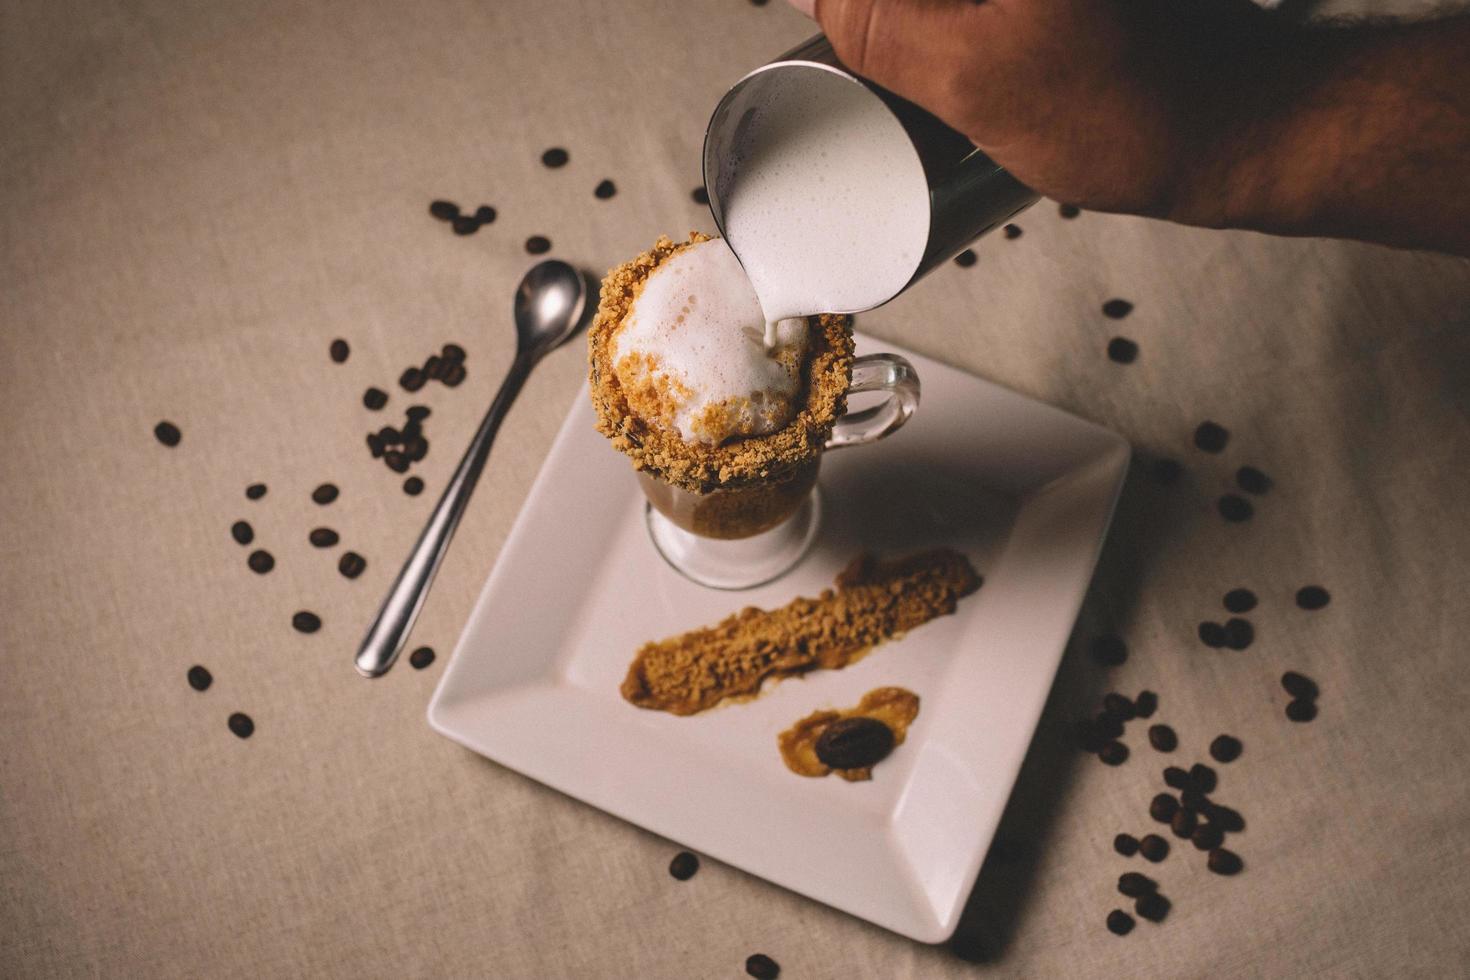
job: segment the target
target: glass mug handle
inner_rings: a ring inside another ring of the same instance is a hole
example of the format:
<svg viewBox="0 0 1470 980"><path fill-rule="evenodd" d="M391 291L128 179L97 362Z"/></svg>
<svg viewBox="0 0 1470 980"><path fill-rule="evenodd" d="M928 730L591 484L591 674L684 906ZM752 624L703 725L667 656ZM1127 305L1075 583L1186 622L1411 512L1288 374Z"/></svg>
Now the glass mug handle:
<svg viewBox="0 0 1470 980"><path fill-rule="evenodd" d="M899 429L912 415L919 405L920 380L912 364L898 354L880 353L854 358L848 396L862 392L883 391L889 394L880 404L855 412L849 411L837 420L825 445L829 449L873 443Z"/></svg>

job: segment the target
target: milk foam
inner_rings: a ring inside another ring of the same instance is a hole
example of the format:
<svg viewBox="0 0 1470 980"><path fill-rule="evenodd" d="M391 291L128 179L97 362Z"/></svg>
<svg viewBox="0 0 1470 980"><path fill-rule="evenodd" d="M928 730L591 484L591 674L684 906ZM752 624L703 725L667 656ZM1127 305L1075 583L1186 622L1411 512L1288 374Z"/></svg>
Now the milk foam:
<svg viewBox="0 0 1470 980"><path fill-rule="evenodd" d="M768 343L774 340L775 321L826 312L849 313L870 309L896 296L917 270L927 244L930 215L928 185L916 151L893 113L860 84L813 67L809 72L788 74L789 83L771 91L745 129L746 138L736 147L720 189L725 235L738 255L764 311Z"/></svg>
<svg viewBox="0 0 1470 980"><path fill-rule="evenodd" d="M805 321L790 319L775 324L770 348L763 343L763 310L739 261L721 238L681 248L651 273L612 342L611 354L615 372L626 392L655 392L659 408L672 409L670 420L685 441L714 445L733 437L767 434L783 427L794 413L794 400L800 386L800 369L808 338Z"/></svg>

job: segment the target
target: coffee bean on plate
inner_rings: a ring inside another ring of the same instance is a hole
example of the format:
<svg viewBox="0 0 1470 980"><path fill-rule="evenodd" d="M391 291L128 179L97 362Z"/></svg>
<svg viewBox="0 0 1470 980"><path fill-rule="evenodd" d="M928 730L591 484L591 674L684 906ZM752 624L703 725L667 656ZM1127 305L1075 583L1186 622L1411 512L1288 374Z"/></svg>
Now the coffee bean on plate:
<svg viewBox="0 0 1470 980"><path fill-rule="evenodd" d="M1121 638L1113 634L1102 634L1093 639L1090 646L1092 657L1099 663L1105 666L1118 666L1126 661L1128 653L1126 645Z"/></svg>
<svg viewBox="0 0 1470 980"><path fill-rule="evenodd" d="M856 716L839 719L828 726L816 740L814 748L819 761L834 769L854 769L872 766L887 756L894 746L894 733L885 723L872 718Z"/></svg>
<svg viewBox="0 0 1470 980"><path fill-rule="evenodd" d="M1107 344L1106 351L1108 358L1117 364L1131 364L1136 360L1139 352L1139 347L1137 343L1125 337L1118 336L1111 339Z"/></svg>
<svg viewBox="0 0 1470 980"><path fill-rule="evenodd" d="M263 498L267 492L267 486L263 483L257 483L247 486L245 493L248 500L257 500Z"/></svg>
<svg viewBox="0 0 1470 980"><path fill-rule="evenodd" d="M700 862L697 856L687 851L680 851L671 861L669 867L669 874L677 880L682 881L690 880L698 870Z"/></svg>
<svg viewBox="0 0 1470 980"><path fill-rule="evenodd" d="M1139 848L1139 840L1128 833L1119 833L1114 837L1113 846L1115 852L1125 857L1130 857L1137 853Z"/></svg>
<svg viewBox="0 0 1470 980"><path fill-rule="evenodd" d="M1150 690L1144 690L1137 695L1133 702L1136 716L1145 719L1151 717L1157 709L1158 703L1158 697L1156 693Z"/></svg>
<svg viewBox="0 0 1470 980"><path fill-rule="evenodd" d="M1136 898L1154 892L1157 887L1156 882L1141 873L1135 872L1127 872L1119 876L1117 888L1119 892L1128 897Z"/></svg>
<svg viewBox="0 0 1470 980"><path fill-rule="evenodd" d="M616 193L616 185L609 179L603 179L594 189L594 196L599 199L604 200L612 198Z"/></svg>
<svg viewBox="0 0 1470 980"><path fill-rule="evenodd" d="M1255 608L1258 601L1256 596L1251 590L1244 588L1236 588L1226 593L1223 599L1224 608L1231 613L1241 614L1249 612Z"/></svg>
<svg viewBox="0 0 1470 980"><path fill-rule="evenodd" d="M458 204L445 200L434 200L429 206L429 213L434 217L443 221L451 221L461 213Z"/></svg>
<svg viewBox="0 0 1470 980"><path fill-rule="evenodd" d="M154 428L155 437L162 444L171 448L177 446L181 440L181 431L176 425L167 421L160 421Z"/></svg>
<svg viewBox="0 0 1470 980"><path fill-rule="evenodd" d="M1314 700L1296 699L1287 704L1285 711L1286 717L1294 722L1309 722L1315 719L1318 710Z"/></svg>
<svg viewBox="0 0 1470 980"><path fill-rule="evenodd" d="M335 485L331 483L323 483L314 489L311 495L311 499L316 503L320 505L326 505L331 503L336 500L339 495L339 488Z"/></svg>
<svg viewBox="0 0 1470 980"><path fill-rule="evenodd" d="M1112 766L1121 765L1128 758L1129 750L1123 743L1116 741L1110 741L1098 752L1099 759L1106 764Z"/></svg>
<svg viewBox="0 0 1470 980"><path fill-rule="evenodd" d="M1224 833L1219 824L1211 822L1201 824L1194 829L1190 839L1195 848L1202 851L1209 851L1221 846L1224 839Z"/></svg>
<svg viewBox="0 0 1470 980"><path fill-rule="evenodd" d="M1253 517L1253 507L1248 500L1235 494L1224 494L1217 502L1218 511L1225 520L1232 522L1243 522Z"/></svg>
<svg viewBox="0 0 1470 980"><path fill-rule="evenodd" d="M370 387L365 390L362 400L364 405L367 409L375 411L379 410L385 406L388 400L387 393L376 387Z"/></svg>
<svg viewBox="0 0 1470 980"><path fill-rule="evenodd" d="M1113 298L1105 302L1102 306L1102 311L1105 316L1111 319L1121 319L1127 316L1134 308L1132 302L1119 298Z"/></svg>
<svg viewBox="0 0 1470 980"><path fill-rule="evenodd" d="M1227 646L1234 650L1244 650L1250 646L1254 638L1254 630L1252 625L1248 620L1238 617L1231 617L1224 625Z"/></svg>
<svg viewBox="0 0 1470 980"><path fill-rule="evenodd" d="M757 980L777 980L780 972L780 967L772 958L764 954L756 953L748 957L745 963L746 973Z"/></svg>
<svg viewBox="0 0 1470 980"><path fill-rule="evenodd" d="M315 548L327 548L335 546L339 541L339 534L330 528L320 527L309 531L309 541Z"/></svg>
<svg viewBox="0 0 1470 980"><path fill-rule="evenodd" d="M1325 588L1315 585L1309 585L1301 588L1297 591L1295 598L1296 603L1302 610L1313 611L1323 608L1330 603L1330 594Z"/></svg>
<svg viewBox="0 0 1470 980"><path fill-rule="evenodd" d="M1198 825L1198 818L1195 812L1181 808L1174 815L1170 822L1171 828L1176 837L1187 839L1191 837Z"/></svg>
<svg viewBox="0 0 1470 980"><path fill-rule="evenodd" d="M292 626L299 632L309 634L316 632L322 625L321 619L314 613L305 610L294 613L292 619Z"/></svg>
<svg viewBox="0 0 1470 980"><path fill-rule="evenodd" d="M1272 486L1272 480L1263 471L1251 466L1242 466L1237 470L1236 477L1237 484L1243 491L1256 495L1266 494Z"/></svg>
<svg viewBox="0 0 1470 980"><path fill-rule="evenodd" d="M1162 837L1155 834L1148 834L1140 840L1140 854L1150 862L1157 863L1164 861L1169 854L1169 843Z"/></svg>
<svg viewBox="0 0 1470 980"><path fill-rule="evenodd" d="M1142 918L1155 923L1161 922L1168 914L1171 905L1167 898L1156 892L1137 898L1135 905L1135 912Z"/></svg>
<svg viewBox="0 0 1470 980"><path fill-rule="evenodd" d="M189 685L195 690L201 692L207 690L212 683L212 675L208 669L200 665L194 665L189 668L186 675Z"/></svg>
<svg viewBox="0 0 1470 980"><path fill-rule="evenodd" d="M1175 766L1170 766L1163 769L1163 777L1165 784L1177 790L1182 790L1188 788L1190 784L1189 776L1186 770Z"/></svg>
<svg viewBox="0 0 1470 980"><path fill-rule="evenodd" d="M1239 739L1227 734L1218 735L1209 745L1209 752L1212 758L1221 763L1230 763L1240 756L1243 746Z"/></svg>
<svg viewBox="0 0 1470 980"><path fill-rule="evenodd" d="M431 665L435 659L435 652L431 647L424 646L413 650L409 657L410 665L414 668L420 670L424 669Z"/></svg>
<svg viewBox="0 0 1470 980"><path fill-rule="evenodd" d="M1281 678L1281 685L1286 692L1295 698L1309 700L1314 699L1319 696L1319 689L1313 680L1295 671L1286 671Z"/></svg>
<svg viewBox="0 0 1470 980"><path fill-rule="evenodd" d="M1210 850L1207 861L1207 866L1211 872L1227 876L1236 874L1243 869L1243 862L1239 856L1227 849L1221 847Z"/></svg>
<svg viewBox="0 0 1470 980"><path fill-rule="evenodd" d="M1151 801L1149 809L1150 816L1155 820L1162 823L1170 823L1174 816L1179 810L1178 800L1172 795L1165 793L1158 793Z"/></svg>
<svg viewBox="0 0 1470 980"><path fill-rule="evenodd" d="M1116 935L1121 936L1127 935L1134 927L1135 921L1131 916L1119 909L1114 909L1107 915L1106 924L1109 931Z"/></svg>
<svg viewBox="0 0 1470 980"><path fill-rule="evenodd" d="M1202 763L1195 763L1189 771L1190 780L1194 788L1205 794L1213 792L1217 786L1217 775L1214 769Z"/></svg>
<svg viewBox="0 0 1470 980"><path fill-rule="evenodd" d="M401 374L399 381L401 387L410 392L414 392L422 388L426 380L422 371L416 367L410 367Z"/></svg>
<svg viewBox="0 0 1470 980"><path fill-rule="evenodd" d="M242 739L247 739L253 734L255 727L252 719L247 714L236 712L229 716L227 723L229 730L238 737Z"/></svg>
<svg viewBox="0 0 1470 980"><path fill-rule="evenodd" d="M253 529L249 523L243 520L239 520L232 524L231 529L232 536L237 543L241 545L248 545L253 541L254 537Z"/></svg>
<svg viewBox="0 0 1470 980"><path fill-rule="evenodd" d="M329 355L332 361L336 363L344 363L348 358L350 351L348 343L344 339L338 338L332 341L329 348Z"/></svg>
<svg viewBox="0 0 1470 980"><path fill-rule="evenodd" d="M262 549L257 549L250 554L247 560L248 567L258 574L266 574L273 569L275 562L273 557L269 552Z"/></svg>
<svg viewBox="0 0 1470 980"><path fill-rule="evenodd" d="M366 562L362 556L352 551L346 551L340 558L338 564L338 570L345 578L354 579L365 570Z"/></svg>
<svg viewBox="0 0 1470 980"><path fill-rule="evenodd" d="M1177 747L1178 743L1177 735L1170 726L1163 724L1155 724L1148 729L1148 738L1151 745L1155 750L1166 753L1174 751Z"/></svg>
<svg viewBox="0 0 1470 980"><path fill-rule="evenodd" d="M1227 638L1226 630L1221 624L1209 621L1199 623L1197 632L1199 638L1204 645L1211 648L1219 648L1225 645Z"/></svg>
<svg viewBox="0 0 1470 980"><path fill-rule="evenodd" d="M1229 432L1223 427L1212 421L1206 421L1201 423L1194 432L1194 445L1202 451L1212 453L1220 453L1225 447L1229 438Z"/></svg>
<svg viewBox="0 0 1470 980"><path fill-rule="evenodd" d="M424 482L418 476L411 476L404 482L403 487L404 492L411 496L416 496L421 493L424 488Z"/></svg>

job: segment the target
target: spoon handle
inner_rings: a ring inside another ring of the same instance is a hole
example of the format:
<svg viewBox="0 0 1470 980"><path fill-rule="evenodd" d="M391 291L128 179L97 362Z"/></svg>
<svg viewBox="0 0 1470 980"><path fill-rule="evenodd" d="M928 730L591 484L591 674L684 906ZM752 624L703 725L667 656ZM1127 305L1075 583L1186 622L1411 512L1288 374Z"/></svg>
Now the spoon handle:
<svg viewBox="0 0 1470 980"><path fill-rule="evenodd" d="M533 353L518 353L495 397L415 545L363 640L355 660L357 671L367 678L381 676L391 668L416 620L437 571L488 458L498 428L537 360Z"/></svg>

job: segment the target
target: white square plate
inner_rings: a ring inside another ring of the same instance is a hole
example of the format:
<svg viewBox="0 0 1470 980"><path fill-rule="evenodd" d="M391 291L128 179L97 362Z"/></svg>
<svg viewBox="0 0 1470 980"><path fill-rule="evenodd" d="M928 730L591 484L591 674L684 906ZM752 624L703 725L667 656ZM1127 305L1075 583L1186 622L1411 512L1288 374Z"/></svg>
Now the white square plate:
<svg viewBox="0 0 1470 980"><path fill-rule="evenodd" d="M442 735L542 783L726 863L922 942L941 942L953 932L1023 760L1093 569L1129 460L1127 442L1105 429L934 361L858 336L858 352L888 348L911 359L922 381L922 406L906 427L879 444L828 453L822 465L823 525L814 549L796 569L775 582L740 594L698 587L670 568L651 546L632 466L595 431L589 397L579 395L501 552L428 709L429 724ZM641 643L711 623L748 604L772 608L829 586L839 569L864 549L890 556L941 544L963 551L984 577L984 585L951 615L919 627L848 668L767 684L762 696L686 718L632 707L618 693L629 663ZM863 783L799 777L786 769L777 751L776 733L816 709L854 705L867 690L884 685L906 686L921 697L921 709L905 743Z"/></svg>

